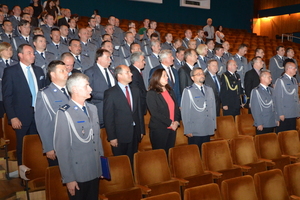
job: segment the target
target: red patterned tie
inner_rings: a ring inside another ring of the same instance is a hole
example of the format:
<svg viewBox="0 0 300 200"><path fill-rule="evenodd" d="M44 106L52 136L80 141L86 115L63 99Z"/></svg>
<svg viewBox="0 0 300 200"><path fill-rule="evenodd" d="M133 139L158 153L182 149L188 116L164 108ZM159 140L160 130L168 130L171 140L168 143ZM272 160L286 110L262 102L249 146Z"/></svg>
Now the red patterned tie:
<svg viewBox="0 0 300 200"><path fill-rule="evenodd" d="M126 92L126 98L130 107L131 109L132 107L131 106L131 102L130 95L128 90L128 86L125 86Z"/></svg>

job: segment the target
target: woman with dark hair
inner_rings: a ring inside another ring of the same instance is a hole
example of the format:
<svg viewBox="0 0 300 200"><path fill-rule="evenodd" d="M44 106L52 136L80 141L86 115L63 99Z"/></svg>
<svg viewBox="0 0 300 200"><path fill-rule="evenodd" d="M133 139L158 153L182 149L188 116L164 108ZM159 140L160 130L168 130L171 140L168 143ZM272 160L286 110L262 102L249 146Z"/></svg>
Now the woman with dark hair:
<svg viewBox="0 0 300 200"><path fill-rule="evenodd" d="M223 32L221 31L223 31L223 27L222 26L218 26L217 29L217 31L215 33L215 38L216 38L215 40L217 44L222 45L222 44L225 40L225 36Z"/></svg>
<svg viewBox="0 0 300 200"><path fill-rule="evenodd" d="M180 113L178 105L176 104L175 95L172 89L168 84L168 77L166 71L163 69L157 69L153 74L150 80L149 86L149 90L146 97L147 105L151 115L149 126L150 130L150 139L153 149L164 149L168 155L168 150L173 147L174 147L176 138L176 130L180 124Z"/></svg>
<svg viewBox="0 0 300 200"><path fill-rule="evenodd" d="M47 0L47 1L44 11L48 12L47 13L52 15L53 17L54 15L54 20L56 20L57 16L56 0Z"/></svg>
<svg viewBox="0 0 300 200"><path fill-rule="evenodd" d="M42 13L43 9L42 5L41 4L41 0L32 0L34 1L30 4L31 8L32 6L34 10L33 17L38 18L41 13Z"/></svg>

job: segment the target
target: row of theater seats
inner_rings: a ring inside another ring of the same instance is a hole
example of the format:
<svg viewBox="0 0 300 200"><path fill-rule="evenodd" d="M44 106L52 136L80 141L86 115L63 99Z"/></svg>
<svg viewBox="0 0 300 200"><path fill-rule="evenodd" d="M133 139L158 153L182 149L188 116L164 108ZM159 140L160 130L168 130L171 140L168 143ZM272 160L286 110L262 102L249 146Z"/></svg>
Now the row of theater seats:
<svg viewBox="0 0 300 200"><path fill-rule="evenodd" d="M185 189L216 182L220 187L224 180L245 175L257 176L255 174L274 169L278 169L282 171L290 164L298 161L300 154L300 148L299 135L297 131L288 131L286 132L281 132L278 136L274 133L253 136L242 136L229 140L217 140L203 144L202 149L202 160L197 145L181 145L170 149L168 158L164 150L158 150L140 151L134 155L133 176L131 166L127 156L114 156L108 157L111 171L111 180L102 179L100 182L100 191L99 196L103 199L139 199L143 196L153 196L173 191L184 194ZM47 199L61 199L57 188L61 187L61 191L66 193L65 186L62 185L60 176L59 169L47 168L48 165L47 160L42 151L42 145L38 135L29 135L24 137L23 152L23 164L30 168L30 173L25 178L28 182L29 191L41 190L46 188L46 193ZM294 192L289 194L300 196L300 185L296 179L291 179L292 183L288 183L288 189L294 188L298 193ZM286 155L283 155L280 146L284 149Z"/></svg>

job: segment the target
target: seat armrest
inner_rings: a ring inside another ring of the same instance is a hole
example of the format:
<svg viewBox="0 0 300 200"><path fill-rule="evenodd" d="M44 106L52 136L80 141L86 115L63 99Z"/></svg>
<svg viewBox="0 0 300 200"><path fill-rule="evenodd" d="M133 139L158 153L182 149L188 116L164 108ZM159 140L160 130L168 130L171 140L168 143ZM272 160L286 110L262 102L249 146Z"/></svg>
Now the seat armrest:
<svg viewBox="0 0 300 200"><path fill-rule="evenodd" d="M188 185L189 181L184 179L173 177L172 176L172 180L176 180L180 182L180 185L184 186Z"/></svg>
<svg viewBox="0 0 300 200"><path fill-rule="evenodd" d="M300 197L299 197L295 195L290 195L290 199L293 200L300 200Z"/></svg>
<svg viewBox="0 0 300 200"><path fill-rule="evenodd" d="M4 146L9 144L10 142L10 140L9 139L1 138L0 141L0 148L3 148Z"/></svg>
<svg viewBox="0 0 300 200"><path fill-rule="evenodd" d="M263 161L267 163L267 166L275 166L275 162L273 162L273 161L269 159L259 158L260 161Z"/></svg>
<svg viewBox="0 0 300 200"><path fill-rule="evenodd" d="M240 165L235 165L237 164L233 165L235 167L243 169L242 170L242 172L247 172L252 168L250 166Z"/></svg>
<svg viewBox="0 0 300 200"><path fill-rule="evenodd" d="M289 157L292 163L293 162L298 162L299 161L299 157L291 155L281 155L284 157Z"/></svg>
<svg viewBox="0 0 300 200"><path fill-rule="evenodd" d="M210 173L213 175L213 179L220 179L223 174L219 172L206 170L205 172Z"/></svg>
<svg viewBox="0 0 300 200"><path fill-rule="evenodd" d="M108 200L108 198L102 195L97 196L99 197L99 200Z"/></svg>
<svg viewBox="0 0 300 200"><path fill-rule="evenodd" d="M20 176L22 179L27 181L31 179L29 179L25 176L28 174L29 174L31 169L24 165L20 165L19 168L19 172Z"/></svg>
<svg viewBox="0 0 300 200"><path fill-rule="evenodd" d="M148 195L151 191L151 189L145 186L137 184L136 187L138 187L142 190L143 194Z"/></svg>

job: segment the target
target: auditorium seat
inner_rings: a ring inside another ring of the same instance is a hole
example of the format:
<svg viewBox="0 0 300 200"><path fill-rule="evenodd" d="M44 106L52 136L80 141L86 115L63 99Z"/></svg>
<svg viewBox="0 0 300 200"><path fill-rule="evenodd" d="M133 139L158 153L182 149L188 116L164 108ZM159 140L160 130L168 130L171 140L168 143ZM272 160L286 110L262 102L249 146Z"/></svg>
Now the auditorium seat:
<svg viewBox="0 0 300 200"><path fill-rule="evenodd" d="M150 136L148 124L145 124L145 131L146 133L141 140L141 141L138 145L138 149L139 151L143 151L152 150L152 145L150 140Z"/></svg>
<svg viewBox="0 0 300 200"><path fill-rule="evenodd" d="M295 199L300 199L300 186L299 182L300 178L300 163L294 163L296 164L286 165L284 168L284 174L285 182L287 186L287 188L289 195Z"/></svg>
<svg viewBox="0 0 300 200"><path fill-rule="evenodd" d="M180 126L178 128L176 132L176 137L175 146L183 145L187 145L188 144L188 140L187 136L184 135L184 128L182 122L180 122Z"/></svg>
<svg viewBox="0 0 300 200"><path fill-rule="evenodd" d="M19 166L20 177L24 180L26 185L25 188L26 191L29 198L29 192L41 190L45 189L45 175L46 169L48 166L48 162L46 157L43 153L42 143L38 134L34 134L36 135L28 135L24 136L23 141L22 161L22 165Z"/></svg>
<svg viewBox="0 0 300 200"><path fill-rule="evenodd" d="M204 168L213 174L216 174L216 172L220 173L223 175L218 179L215 181L220 185L223 180L235 177L242 176L242 168L237 166L233 164L228 143L226 140L219 140L217 141L210 142L204 143L202 145L202 157ZM244 167L243 170L247 170L250 168L248 167Z"/></svg>
<svg viewBox="0 0 300 200"><path fill-rule="evenodd" d="M215 134L215 138L218 139L231 139L237 137L238 137L238 133L234 120L233 116L229 115L231 116L218 116L217 119L217 128Z"/></svg>
<svg viewBox="0 0 300 200"><path fill-rule="evenodd" d="M110 168L111 180L101 179L100 178L99 193L99 197L103 198L104 197L109 199L110 200L140 200L142 197L142 192L140 188L135 185L130 162L128 156L124 155L120 156L116 156L108 157L109 164Z"/></svg>
<svg viewBox="0 0 300 200"><path fill-rule="evenodd" d="M62 179L59 167L57 166L53 166L51 167L47 167L46 172L45 186L46 200L63 200L68 199L68 194L66 184L65 186L62 182Z"/></svg>
<svg viewBox="0 0 300 200"><path fill-rule="evenodd" d="M254 122L254 120L251 114L245 114L241 115L236 115L235 117L235 121L239 135L248 135L252 136L256 135L256 128L257 127L253 126Z"/></svg>
<svg viewBox="0 0 300 200"><path fill-rule="evenodd" d="M229 179L223 181L221 187L221 191L223 199L224 200L246 200L244 199L251 200L258 200L258 199L255 188L254 181L252 176L246 175L246 176Z"/></svg>
<svg viewBox="0 0 300 200"><path fill-rule="evenodd" d="M184 200L222 200L222 199L219 187L217 184L213 183L209 184L203 185L202 186L198 186L186 189L184 192Z"/></svg>
<svg viewBox="0 0 300 200"><path fill-rule="evenodd" d="M267 171L263 172L260 172L254 175L254 180L256 188L257 194L259 200L290 200L287 190L285 182L282 171L279 169L274 169L272 170Z"/></svg>
<svg viewBox="0 0 300 200"><path fill-rule="evenodd" d="M289 156L292 162L299 162L300 154L300 148L299 133L295 130L290 130L288 131L279 132L278 135L278 139L280 146L281 151L283 155L285 155Z"/></svg>
<svg viewBox="0 0 300 200"><path fill-rule="evenodd" d="M113 156L113 155L110 143L107 139L107 136L106 129L104 128L100 130L100 136L101 140L104 153L104 156L109 157L109 156Z"/></svg>
<svg viewBox="0 0 300 200"><path fill-rule="evenodd" d="M176 192L169 192L171 193L167 193L159 195L154 196L141 199L142 200L181 200L180 194Z"/></svg>
<svg viewBox="0 0 300 200"><path fill-rule="evenodd" d="M150 188L151 190L149 196L152 196L169 192L176 192L180 193L180 181L172 179L170 170L168 164L166 153L162 148L157 150L152 150L148 151L138 152L134 154L134 175L136 184L140 185L145 188ZM144 189L144 193L148 193Z"/></svg>
<svg viewBox="0 0 300 200"><path fill-rule="evenodd" d="M232 159L234 164L239 165L245 165L251 167L247 172L244 172L244 174L254 176L255 173L268 170L267 169L267 164L265 161L259 160L255 149L255 145L253 139L253 137L250 136L246 137L235 138L231 140L230 141L230 146ZM273 165L271 162L267 163L271 166L273 166Z"/></svg>
<svg viewBox="0 0 300 200"><path fill-rule="evenodd" d="M276 133L268 133L266 134L256 135L255 138L255 144L257 153L259 158L262 159L266 159L271 160L275 164L274 168L280 169L283 170L284 166L290 164L290 160L289 156L283 156L280 147L277 137Z"/></svg>
<svg viewBox="0 0 300 200"><path fill-rule="evenodd" d="M189 181L185 188L188 188L205 184L212 183L213 183L213 178L212 174L204 171L203 166L200 155L199 149L197 145L184 145L175 147L169 149L169 163L172 176L172 177Z"/></svg>

